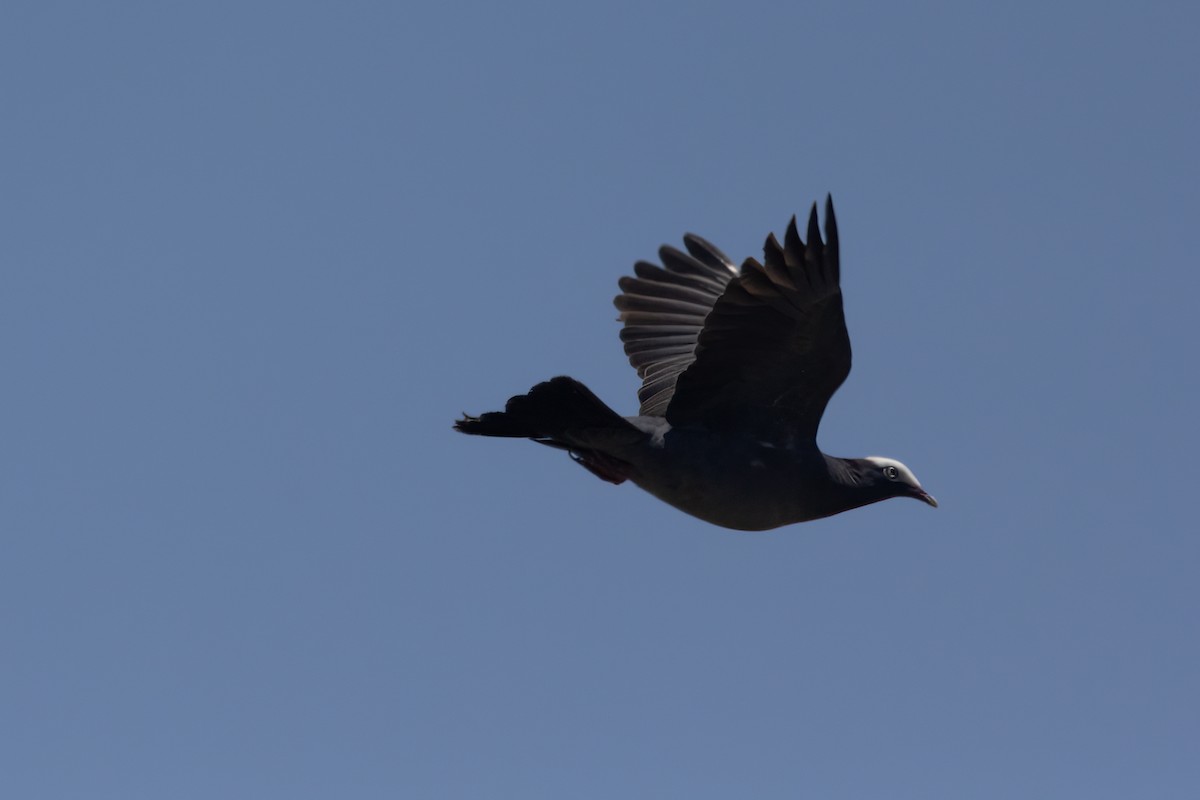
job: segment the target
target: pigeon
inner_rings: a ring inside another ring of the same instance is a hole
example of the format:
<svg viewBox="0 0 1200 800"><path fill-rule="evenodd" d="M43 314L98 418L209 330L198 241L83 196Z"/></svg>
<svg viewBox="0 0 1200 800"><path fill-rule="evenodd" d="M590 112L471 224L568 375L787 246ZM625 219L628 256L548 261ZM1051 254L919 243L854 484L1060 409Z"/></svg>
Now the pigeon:
<svg viewBox="0 0 1200 800"><path fill-rule="evenodd" d="M710 242L691 233L683 237L685 252L665 244L659 251L661 265L639 260L632 276L621 277L616 300L625 352L641 379L639 415L621 417L575 378L557 376L508 401L503 411L463 416L453 426L460 432L486 436L523 438L567 452L572 460L612 485L629 481L685 513L730 530L760 531L822 518L894 497L912 497L937 508L937 503L905 464L887 457L842 458L825 455L815 441L826 404L851 371L851 347L843 313L837 227L831 195L826 197L823 240L814 202L803 241L793 215L781 245L772 232L765 241L763 262L748 258L740 268Z"/></svg>

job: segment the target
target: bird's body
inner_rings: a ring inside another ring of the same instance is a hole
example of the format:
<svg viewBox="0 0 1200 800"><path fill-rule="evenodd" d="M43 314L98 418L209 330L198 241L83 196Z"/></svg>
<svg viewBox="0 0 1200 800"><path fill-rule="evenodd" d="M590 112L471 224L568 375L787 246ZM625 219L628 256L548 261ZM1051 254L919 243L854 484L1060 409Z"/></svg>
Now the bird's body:
<svg viewBox="0 0 1200 800"><path fill-rule="evenodd" d="M842 312L836 224L831 201L827 201L825 243L820 238L815 205L808 223L809 244L801 242L794 217L781 247L772 234L767 240L763 265L749 258L740 269L711 244L693 235L684 237L687 253L665 246L659 251L664 267L639 261L615 302L621 313L626 351L643 380L640 415L621 418L578 381L559 376L509 400L504 411L460 419L455 428L470 434L526 438L570 452L575 460L611 484L630 481L672 506L716 525L743 530L763 530L824 517L890 497L908 495L937 506L904 464L885 458L844 459L827 456L816 445L816 432L826 404L850 370L850 346Z"/></svg>
<svg viewBox="0 0 1200 800"><path fill-rule="evenodd" d="M607 480L617 481L626 479L670 505L715 525L744 530L764 530L836 513L834 485L828 480L829 468L825 458L816 447L791 448L749 438L728 436L700 429L674 429L663 418L642 416L625 418L644 435L625 442L597 431L579 439L587 454L578 456L585 464L602 452L600 470L608 466Z"/></svg>

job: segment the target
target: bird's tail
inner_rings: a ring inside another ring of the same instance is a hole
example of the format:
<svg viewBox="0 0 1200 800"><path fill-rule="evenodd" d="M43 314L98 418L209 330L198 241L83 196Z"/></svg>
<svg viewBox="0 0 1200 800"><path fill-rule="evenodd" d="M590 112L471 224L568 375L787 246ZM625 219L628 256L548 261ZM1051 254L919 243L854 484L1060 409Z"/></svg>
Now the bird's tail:
<svg viewBox="0 0 1200 800"><path fill-rule="evenodd" d="M637 429L611 409L583 384L569 377L560 376L534 386L528 393L512 397L506 404L504 411L485 413L477 417L464 414L454 425L456 430L470 434L503 437L529 438L543 443L568 449L577 444L570 432L627 429L636 434Z"/></svg>
<svg viewBox="0 0 1200 800"><path fill-rule="evenodd" d="M630 444L644 437L642 432L611 409L580 382L568 377L560 376L534 386L527 394L512 397L507 403L504 411L486 413L476 417L464 414L463 418L455 422L455 429L464 433L487 436L528 438L541 444L568 451L574 460L605 481L615 484L623 483L631 474L631 466L610 452L613 446Z"/></svg>

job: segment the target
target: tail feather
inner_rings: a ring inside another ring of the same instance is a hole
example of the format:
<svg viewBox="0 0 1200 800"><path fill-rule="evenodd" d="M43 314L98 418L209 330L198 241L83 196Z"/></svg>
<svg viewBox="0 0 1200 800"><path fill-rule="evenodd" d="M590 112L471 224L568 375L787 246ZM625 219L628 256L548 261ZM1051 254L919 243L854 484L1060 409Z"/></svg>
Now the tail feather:
<svg viewBox="0 0 1200 800"><path fill-rule="evenodd" d="M504 411L485 413L477 417L464 414L463 418L455 422L454 429L464 433L487 436L529 438L547 444L570 449L572 445L569 434L573 431L603 429L635 429L581 383L569 377L560 376L534 386L527 394L512 397L507 403Z"/></svg>

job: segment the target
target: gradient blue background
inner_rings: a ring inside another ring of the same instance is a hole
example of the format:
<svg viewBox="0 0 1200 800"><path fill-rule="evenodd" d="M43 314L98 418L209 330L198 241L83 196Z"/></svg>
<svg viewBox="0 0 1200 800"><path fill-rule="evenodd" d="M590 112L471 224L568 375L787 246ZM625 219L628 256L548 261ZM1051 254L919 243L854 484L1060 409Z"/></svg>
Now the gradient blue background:
<svg viewBox="0 0 1200 800"><path fill-rule="evenodd" d="M0 366L0 779L9 798L951 798L1200 796L1200 546L1194 512L1200 468L1196 230L1200 201L1200 11L1195 3L707 3L11 3L1 14ZM902 499L771 534L740 534L704 525L628 486L610 487L546 448L453 434L456 414L488 410L550 375L571 373L624 413L634 412L636 377L621 353L610 297L634 261L694 230L740 260L829 190L838 204L855 369L828 411L820 442L832 454L900 457L943 503L938 511Z"/></svg>

